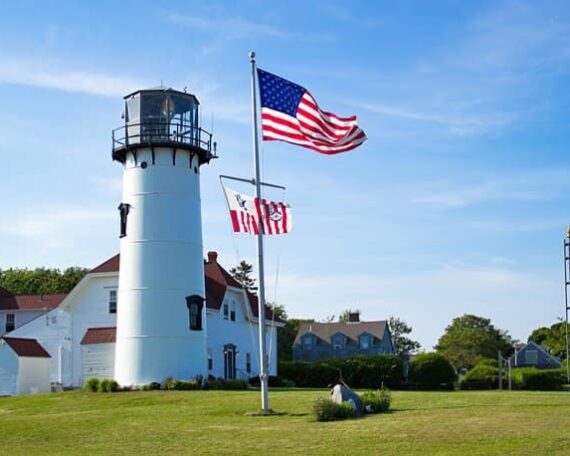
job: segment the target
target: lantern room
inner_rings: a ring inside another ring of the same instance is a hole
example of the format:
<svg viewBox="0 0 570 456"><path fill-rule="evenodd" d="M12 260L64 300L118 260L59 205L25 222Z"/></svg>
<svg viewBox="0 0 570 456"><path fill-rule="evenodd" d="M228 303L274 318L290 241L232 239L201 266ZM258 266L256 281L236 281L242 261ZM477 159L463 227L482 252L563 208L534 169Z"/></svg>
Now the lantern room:
<svg viewBox="0 0 570 456"><path fill-rule="evenodd" d="M142 147L169 147L186 150L199 155L201 163L205 163L215 156L215 143L212 145L212 134L200 128L199 117L199 102L195 95L164 87L158 87L150 89L136 91L124 97L125 103L123 115L124 125L113 131L113 159L124 163L126 153Z"/></svg>

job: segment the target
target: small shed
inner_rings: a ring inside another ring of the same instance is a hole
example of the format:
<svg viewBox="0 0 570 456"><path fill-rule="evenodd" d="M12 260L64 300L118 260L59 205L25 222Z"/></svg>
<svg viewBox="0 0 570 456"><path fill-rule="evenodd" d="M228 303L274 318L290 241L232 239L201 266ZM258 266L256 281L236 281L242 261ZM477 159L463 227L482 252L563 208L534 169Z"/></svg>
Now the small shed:
<svg viewBox="0 0 570 456"><path fill-rule="evenodd" d="M0 338L0 396L8 396L43 393L51 392L50 371L50 355L40 344L36 339L31 339L8 337Z"/></svg>
<svg viewBox="0 0 570 456"><path fill-rule="evenodd" d="M116 327L101 327L99 328L88 328L81 342L81 380L83 384L88 378L110 379L114 378L115 341L116 343Z"/></svg>

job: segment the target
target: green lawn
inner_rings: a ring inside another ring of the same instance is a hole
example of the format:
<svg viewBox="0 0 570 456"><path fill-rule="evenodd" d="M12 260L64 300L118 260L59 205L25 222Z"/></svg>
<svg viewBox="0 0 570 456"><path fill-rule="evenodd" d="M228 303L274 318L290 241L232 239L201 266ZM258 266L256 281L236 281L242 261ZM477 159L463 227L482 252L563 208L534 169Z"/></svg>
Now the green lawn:
<svg viewBox="0 0 570 456"><path fill-rule="evenodd" d="M276 390L271 392L271 407L278 411L289 412L285 416L253 417L244 414L258 408L259 393L254 391L240 392L229 391L137 392L106 394L74 392L13 398L0 398L0 454L44 454L48 453L103 454L285 454L461 454L500 454L537 455L570 454L570 393L524 392L393 392L393 413L353 420L328 423L315 422L308 413L315 398L329 393L321 390Z"/></svg>

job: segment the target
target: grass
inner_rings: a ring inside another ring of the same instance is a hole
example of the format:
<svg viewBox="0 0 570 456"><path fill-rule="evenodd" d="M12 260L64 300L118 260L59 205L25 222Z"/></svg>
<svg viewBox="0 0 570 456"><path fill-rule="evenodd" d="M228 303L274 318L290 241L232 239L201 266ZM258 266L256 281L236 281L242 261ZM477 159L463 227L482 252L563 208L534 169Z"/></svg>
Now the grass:
<svg viewBox="0 0 570 456"><path fill-rule="evenodd" d="M259 407L259 393L254 391L158 391L100 394L76 391L54 394L0 399L0 437L3 449L10 455L57 454L249 454L349 454L353 455L390 454L486 454L570 454L570 394L562 392L393 392L392 412L353 420L325 423L316 422L309 414L315 397L327 395L325 390L273 390L270 395L271 408L287 415L265 416L245 416Z"/></svg>

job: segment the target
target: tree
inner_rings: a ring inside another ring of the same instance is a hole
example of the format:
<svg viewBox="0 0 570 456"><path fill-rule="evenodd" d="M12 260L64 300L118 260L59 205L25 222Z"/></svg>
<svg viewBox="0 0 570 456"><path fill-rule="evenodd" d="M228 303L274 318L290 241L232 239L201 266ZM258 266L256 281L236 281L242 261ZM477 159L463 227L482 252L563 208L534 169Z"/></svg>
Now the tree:
<svg viewBox="0 0 570 456"><path fill-rule="evenodd" d="M89 270L85 268L77 267L71 267L64 270L63 272L58 269L42 268L31 269L21 268L12 268L4 270L0 270L0 286L16 295L33 295L46 294L69 293L85 275Z"/></svg>
<svg viewBox="0 0 570 456"><path fill-rule="evenodd" d="M457 369L473 367L481 358L496 358L499 351L506 357L513 352L512 340L508 333L494 327L489 319L473 315L466 314L460 317L454 318L441 337L435 347L436 351L444 355L453 365Z"/></svg>
<svg viewBox="0 0 570 456"><path fill-rule="evenodd" d="M248 291L253 293L257 292L257 288L255 279L251 277L253 270L253 266L245 261L241 261L238 266L230 269L230 273L238 283L239 283Z"/></svg>
<svg viewBox="0 0 570 456"><path fill-rule="evenodd" d="M354 310L350 309L346 309L339 315L338 320L340 322L349 322L350 320L350 314L356 313L360 314L360 311L357 309Z"/></svg>
<svg viewBox="0 0 570 456"><path fill-rule="evenodd" d="M547 349L550 354L565 359L566 357L566 333L565 322L561 320L549 327L543 327L535 329L528 338L528 342L533 342L543 346Z"/></svg>
<svg viewBox="0 0 570 456"><path fill-rule="evenodd" d="M421 347L420 343L407 337L406 334L410 334L412 331L412 327L408 325L405 321L393 316L389 316L388 325L392 336L392 340L394 344L395 353L399 356L408 354L416 351Z"/></svg>

